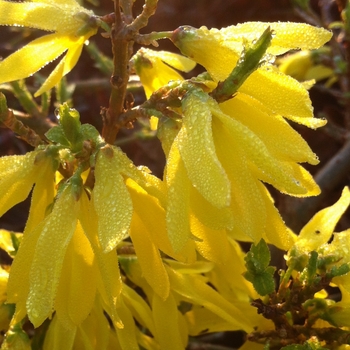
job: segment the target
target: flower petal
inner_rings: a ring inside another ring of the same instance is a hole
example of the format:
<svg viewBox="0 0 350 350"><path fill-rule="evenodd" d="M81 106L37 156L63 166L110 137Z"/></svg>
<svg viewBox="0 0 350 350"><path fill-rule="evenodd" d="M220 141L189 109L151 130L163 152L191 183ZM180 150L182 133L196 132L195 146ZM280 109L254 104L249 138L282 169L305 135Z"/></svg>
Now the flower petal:
<svg viewBox="0 0 350 350"><path fill-rule="evenodd" d="M85 37L80 37L77 41L72 37L72 41L68 49L68 51L55 68L50 74L38 91L33 95L36 97L49 90L59 83L63 76L67 74L73 69L77 62L81 54L84 42L86 41Z"/></svg>
<svg viewBox="0 0 350 350"><path fill-rule="evenodd" d="M74 16L74 12L80 11L92 15L93 13L78 5L77 1L70 1L70 4L61 4L66 6L60 6L58 1L41 1L31 2L27 1L21 3L2 0L0 2L0 25L22 26L36 28L48 31L54 31L62 33L68 33L73 34L85 23L81 20L80 20Z"/></svg>
<svg viewBox="0 0 350 350"><path fill-rule="evenodd" d="M43 226L38 239L36 246L30 273L30 287L27 302L27 309L28 317L36 328L47 318L51 316L52 313L64 258L68 244L75 230L77 219L77 210L78 204L75 200L71 190L70 184L63 192L55 204L52 212L46 218L43 222Z"/></svg>
<svg viewBox="0 0 350 350"><path fill-rule="evenodd" d="M166 177L168 201L166 213L167 231L169 238L175 252L180 252L191 236L189 218L190 206L190 188L191 184L187 176L185 167L180 155L176 140L173 144L167 160Z"/></svg>
<svg viewBox="0 0 350 350"><path fill-rule="evenodd" d="M175 299L171 293L166 300L162 300L155 293L152 300L152 305L153 317L155 325L156 332L155 337L159 344L160 349L175 350L181 350L186 348L187 344L182 342L182 338L180 331L178 323L178 319L180 316Z"/></svg>
<svg viewBox="0 0 350 350"><path fill-rule="evenodd" d="M317 157L312 151L307 143L281 116L270 114L268 109L262 104L250 96L242 93L237 93L234 98L220 104L220 109L229 116L239 121L246 126L261 139L271 154L280 159L297 162L307 162L314 165L318 164L319 161Z"/></svg>
<svg viewBox="0 0 350 350"><path fill-rule="evenodd" d="M270 109L273 113L281 115L292 120L294 117L303 118L313 118L313 110L308 92L303 85L293 78L282 73L272 67L262 67L250 75L239 89L239 91L244 93L253 97Z"/></svg>
<svg viewBox="0 0 350 350"><path fill-rule="evenodd" d="M340 198L336 203L329 207L322 210L315 214L313 218L306 224L300 232L300 234L297 239L296 245L301 249L309 251L313 250L317 250L321 245L327 242L330 238L338 221L350 204L350 192L348 187L345 187Z"/></svg>
<svg viewBox="0 0 350 350"><path fill-rule="evenodd" d="M207 200L216 207L221 208L227 206L230 202L230 184L224 169L217 157L212 134L212 114L204 95L199 96L191 92L183 101L183 125L177 136L179 150L187 171L188 176L194 186L203 196Z"/></svg>
<svg viewBox="0 0 350 350"><path fill-rule="evenodd" d="M261 193L257 185L258 180L252 174L248 166L248 161L243 149L240 145L232 136L218 118L213 118L213 130L216 148L219 158L225 169L231 184L232 191L231 196L231 209L235 225L233 232L237 227L240 232L258 242L262 236L266 222L266 214L264 202L262 198Z"/></svg>
<svg viewBox="0 0 350 350"><path fill-rule="evenodd" d="M72 45L71 38L66 36L65 34L49 34L32 41L2 61L0 61L0 69L1 73L0 80L0 84L25 78L33 74L49 63L63 53L66 49Z"/></svg>
<svg viewBox="0 0 350 350"><path fill-rule="evenodd" d="M130 196L126 188L122 175L120 175L121 167L117 157L115 156L113 148L108 147L100 150L97 156L95 171L95 186L92 193L92 201L98 217L98 234L102 249L106 252L112 251L119 243L129 235L129 230L132 214L132 204Z"/></svg>
<svg viewBox="0 0 350 350"><path fill-rule="evenodd" d="M121 327L123 326L119 317L116 311L116 304L121 291L122 285L117 254L113 251L106 253L103 252L100 245L97 234L98 228L98 220L97 215L92 204L88 199L87 195L84 191L80 199L79 221L81 223L85 233L89 240L95 255L99 271L97 283L98 290L105 304L105 307L113 322L116 327Z"/></svg>
<svg viewBox="0 0 350 350"><path fill-rule="evenodd" d="M78 326L86 319L92 309L96 294L96 289L97 269L92 248L79 222L78 223L75 232L68 246L64 260L55 303L55 308L60 322L66 326L66 328Z"/></svg>
<svg viewBox="0 0 350 350"><path fill-rule="evenodd" d="M5 156L0 158L0 217L12 207L27 198L35 182L40 180L48 170L48 163L51 163L50 159L44 156L44 157L38 156L40 151L35 151L19 156L16 155L12 156Z"/></svg>
<svg viewBox="0 0 350 350"><path fill-rule="evenodd" d="M245 22L245 23L227 27L220 30L220 32L229 46L230 41L243 41L244 39L251 41L258 39L262 32L268 27L269 27L273 30L274 34L271 45L267 51L268 52L274 55L279 55L291 50L300 49L316 49L322 46L332 38L332 32L323 28L319 28L303 23L281 22Z"/></svg>
<svg viewBox="0 0 350 350"><path fill-rule="evenodd" d="M187 73L195 67L196 63L192 60L186 57L172 52L166 51L155 51L155 55L161 59L162 61L175 68L179 70Z"/></svg>
<svg viewBox="0 0 350 350"><path fill-rule="evenodd" d="M202 280L198 276L181 274L168 267L167 269L172 288L174 291L192 303L201 305L231 323L237 329L249 332L253 329L249 321L239 309L225 299L215 290L208 285Z"/></svg>
<svg viewBox="0 0 350 350"><path fill-rule="evenodd" d="M44 345L43 350L59 350L63 349L70 350L73 348L74 341L76 334L77 328L72 329L70 328L65 328L59 321L56 314L53 318L50 324L45 337Z"/></svg>
<svg viewBox="0 0 350 350"><path fill-rule="evenodd" d="M143 274L143 275L152 288L162 299L166 299L169 295L170 287L168 276L166 271L158 249L151 239L148 232L147 228L137 214L134 213L131 225L130 235L134 244L136 254L140 264Z"/></svg>
<svg viewBox="0 0 350 350"><path fill-rule="evenodd" d="M216 103L213 103L212 112L224 125L227 130L228 134L226 142L231 151L237 148L230 144L232 139L243 149L248 161L248 165L254 171L256 166L258 170L257 174L260 179L271 184L282 192L297 195L301 195L306 193L306 189L299 184L298 178L295 178L293 172L288 163L284 162L278 162L274 156L270 154L264 143L259 138L257 135L236 120L228 116L221 111ZM219 134L216 134L216 139L220 137Z"/></svg>

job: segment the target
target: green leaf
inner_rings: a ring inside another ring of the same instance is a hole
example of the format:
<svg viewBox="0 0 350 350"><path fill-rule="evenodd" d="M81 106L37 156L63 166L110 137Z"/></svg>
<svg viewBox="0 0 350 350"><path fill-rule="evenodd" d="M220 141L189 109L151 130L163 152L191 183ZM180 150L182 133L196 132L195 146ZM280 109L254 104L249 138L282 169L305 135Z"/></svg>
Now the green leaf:
<svg viewBox="0 0 350 350"><path fill-rule="evenodd" d="M93 125L89 124L83 124L80 129L80 132L84 140L93 140L97 143L99 141L100 137L100 135L98 131Z"/></svg>
<svg viewBox="0 0 350 350"><path fill-rule="evenodd" d="M245 258L246 263L248 270L251 270L251 272L261 272L265 270L269 264L271 258L269 249L266 243L262 238L257 245L252 244L250 250L247 254Z"/></svg>
<svg viewBox="0 0 350 350"><path fill-rule="evenodd" d="M262 238L257 245L252 244L250 250L245 257L247 271L242 275L253 284L253 286L258 293L263 296L274 292L275 288L275 284L274 277L275 267L269 266L270 258L270 252L268 247L265 241Z"/></svg>
<svg viewBox="0 0 350 350"><path fill-rule="evenodd" d="M261 273L254 276L253 285L254 289L260 294L258 295L264 296L274 292L275 288L275 282L273 276L271 273L271 269L269 269L270 271L265 271Z"/></svg>
<svg viewBox="0 0 350 350"><path fill-rule="evenodd" d="M58 144L69 147L69 142L63 130L62 126L53 126L49 131L45 133L45 135L50 141L55 143Z"/></svg>

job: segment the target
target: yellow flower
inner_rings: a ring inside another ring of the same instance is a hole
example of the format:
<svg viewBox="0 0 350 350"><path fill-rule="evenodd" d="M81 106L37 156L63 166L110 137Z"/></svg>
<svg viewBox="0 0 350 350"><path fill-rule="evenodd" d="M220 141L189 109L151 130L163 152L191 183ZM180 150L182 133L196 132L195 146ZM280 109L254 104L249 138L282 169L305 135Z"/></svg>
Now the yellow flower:
<svg viewBox="0 0 350 350"><path fill-rule="evenodd" d="M149 98L153 92L166 85L173 80L183 80L183 78L175 69L185 72L188 72L193 69L196 63L188 58L177 54L165 51L156 51L144 48L142 48L133 56L132 60L134 64L136 72L139 76L146 93L146 97Z"/></svg>
<svg viewBox="0 0 350 350"><path fill-rule="evenodd" d="M0 25L9 25L22 26L36 28L46 31L54 32L34 40L5 59L0 62L0 84L25 78L33 74L66 51L68 51L62 58L56 67L35 95L37 96L47 91L56 85L61 79L65 75L71 71L76 64L80 56L84 44L86 40L97 32L97 21L94 16L93 12L82 7L74 0L61 0L57 1L49 0L43 0L27 1L19 3L2 0L0 2Z"/></svg>
<svg viewBox="0 0 350 350"><path fill-rule="evenodd" d="M41 183L45 183L47 174L49 174L53 166L50 157L47 157L43 151L35 150L24 155L6 156L0 158L0 217L12 207L27 198L34 184L37 183L39 187Z"/></svg>
<svg viewBox="0 0 350 350"><path fill-rule="evenodd" d="M278 64L279 70L285 74L287 74L300 81L315 80L317 81L329 78L325 86L330 86L336 79L333 69L330 68L320 63L315 62L315 55L317 58L318 51L305 50L288 55L278 60ZM322 53L321 49L319 53Z"/></svg>
<svg viewBox="0 0 350 350"><path fill-rule="evenodd" d="M165 51L156 51L144 48L142 48L133 56L132 60L137 74L140 78L142 84L145 92L147 100L152 94L154 92L160 88L167 85L170 81L183 80L183 78L175 69L185 72L188 72L193 69L196 63L188 58L177 54ZM157 128L158 119L154 117L151 117L151 126L152 130L156 130Z"/></svg>
<svg viewBox="0 0 350 350"><path fill-rule="evenodd" d="M213 79L217 82L225 80L239 60L246 41L257 40L267 27L271 27L274 33L271 45L268 49L264 64L249 76L238 91L247 95L262 103L271 112L305 125L314 128L324 125L326 121L313 118L311 103L309 96L304 86L292 78L281 73L268 62L274 61L274 55L279 55L293 49L312 49L320 47L331 38L332 33L322 28L316 28L306 24L292 23L247 22L236 26L231 26L220 30L215 29L208 30L205 26L198 29L190 27L181 27L174 32L172 40L181 52L206 68Z"/></svg>
<svg viewBox="0 0 350 350"><path fill-rule="evenodd" d="M190 237L197 243L202 240L196 233L209 232L207 228L194 229L201 223L213 230L228 229L235 239L259 241L261 237L283 249L288 249L293 241L273 203L272 199L262 182L271 184L282 192L296 196L310 196L319 194L319 188L310 175L299 163L317 164L318 160L307 144L288 124L283 117L290 119L314 128L324 125L326 121L313 118L311 103L307 90L296 80L277 71L271 63L273 55L283 53L291 49L320 47L332 35L326 30L300 24L286 23L248 23L219 30L214 29L183 27L174 32L172 40L180 48L181 52L206 68L216 84L227 78L237 63L245 46L245 42L258 39L260 33L269 26L275 34L264 61L242 84L232 99L220 104L199 88L194 88L182 98L182 123L168 121L161 126L159 134L167 157L165 176L168 197L167 208L167 227L174 250L179 251ZM208 88L212 89L214 84L205 82ZM213 220L214 216L206 213L215 213L218 220Z"/></svg>
<svg viewBox="0 0 350 350"><path fill-rule="evenodd" d="M296 196L307 196L319 194L319 189L309 173L297 163L304 162L317 164L318 160L307 144L280 116L269 113L263 105L243 94L239 93L232 99L222 104L218 103L201 90L187 94L182 103L183 118L181 127L172 144L170 140L161 139L163 143L171 144L167 157L165 180L168 188L167 223L170 239L176 252L191 237L190 232L201 241L204 236L199 237L200 232L209 232L200 223L214 230L228 229L235 239L259 241L261 237L283 249L288 249L293 241L275 207L272 199L262 182L271 184L282 192ZM198 248L200 243L195 240Z"/></svg>

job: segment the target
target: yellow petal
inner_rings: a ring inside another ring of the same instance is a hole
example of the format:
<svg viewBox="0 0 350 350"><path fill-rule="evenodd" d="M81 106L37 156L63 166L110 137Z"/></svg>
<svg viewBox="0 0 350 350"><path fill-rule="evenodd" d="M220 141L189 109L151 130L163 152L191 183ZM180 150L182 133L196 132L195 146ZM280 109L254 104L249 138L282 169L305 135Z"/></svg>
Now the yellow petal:
<svg viewBox="0 0 350 350"><path fill-rule="evenodd" d="M190 188L191 184L187 176L186 170L178 149L177 141L175 141L172 146L168 157L167 164L166 177L168 201L166 213L167 231L170 241L175 252L180 252L190 238L189 207L190 209Z"/></svg>
<svg viewBox="0 0 350 350"><path fill-rule="evenodd" d="M282 218L274 204L273 198L271 197L266 188L262 183L258 184L258 185L262 193L262 198L264 199L267 216L267 220L266 224L264 237L267 242L274 245L282 250L286 250L290 249L294 242L294 237L291 232L286 227Z"/></svg>
<svg viewBox="0 0 350 350"><path fill-rule="evenodd" d="M199 221L206 226L214 230L229 229L233 229L234 222L231 210L227 207L222 208L218 208L209 203L192 185L190 189L191 209L192 215L198 218Z"/></svg>
<svg viewBox="0 0 350 350"><path fill-rule="evenodd" d="M105 311L97 297L94 307L91 312L81 325L78 328L78 330L74 344L74 349L83 349L90 350L97 349L106 350L110 348L109 341L109 337L111 332L111 328L108 320L105 314ZM116 347L111 347L114 349L121 349Z"/></svg>
<svg viewBox="0 0 350 350"><path fill-rule="evenodd" d="M132 312L137 321L144 327L146 328L153 334L155 333L154 322L152 316L152 312L147 302L133 289L124 283L122 291L124 300L125 303Z"/></svg>
<svg viewBox="0 0 350 350"><path fill-rule="evenodd" d="M188 241L185 247L179 253L175 253L173 249L167 233L165 218L165 211L154 197L150 195L135 182L128 178L127 184L133 203L134 210L147 228L153 243L166 254L178 260L194 261L196 258L195 246L192 240ZM157 216L157 221L153 220Z"/></svg>
<svg viewBox="0 0 350 350"><path fill-rule="evenodd" d="M98 217L98 234L102 249L106 252L112 251L119 243L129 235L129 230L132 214L132 203L123 178L120 174L121 166L111 147L105 149L101 149L97 156L95 171L95 186L92 193L92 199L95 210Z"/></svg>
<svg viewBox="0 0 350 350"><path fill-rule="evenodd" d="M240 145L239 146L245 154L248 160L248 165L253 162L254 166L251 168L254 170L255 166L259 169L263 176L258 178L271 184L282 192L287 193L300 195L305 194L306 190L298 182L288 164L283 164L282 162L278 162L274 156L270 154L264 143L259 138L256 134L234 119L221 112L217 104L218 103L213 103L212 112L224 125L229 135L226 141L228 147L232 150L238 147L233 148L236 143ZM234 138L235 144L231 144L231 142ZM216 138L221 137L217 133Z"/></svg>
<svg viewBox="0 0 350 350"><path fill-rule="evenodd" d="M186 57L172 52L166 51L154 51L155 56L160 58L162 61L175 68L179 70L184 72L188 72L194 68L196 64L194 61Z"/></svg>
<svg viewBox="0 0 350 350"><path fill-rule="evenodd" d="M35 181L40 174L41 168L44 164L42 162L35 164L35 160L38 153L36 150L20 156L6 156L0 158L0 217L12 207L27 198L32 187Z"/></svg>
<svg viewBox="0 0 350 350"><path fill-rule="evenodd" d="M182 53L195 61L205 67L215 80L218 81L226 79L233 69L239 58L241 51L241 42L237 50L235 50L225 45L225 40L218 29L208 30L205 26L198 29L192 27L184 26L175 31L172 40L176 46L180 49Z"/></svg>
<svg viewBox="0 0 350 350"><path fill-rule="evenodd" d="M214 230L204 226L196 217L192 216L191 219L191 228L192 234L198 238L195 242L196 248L199 253L206 259L214 262L218 264L223 264L226 262L227 256L229 252L228 248L229 244L227 238L227 234L225 230Z"/></svg>
<svg viewBox="0 0 350 350"><path fill-rule="evenodd" d="M51 205L53 204L54 198L55 189L54 176L54 170L52 167L51 160L47 160L49 161L45 164L40 165L42 168L42 177L37 176L36 183L32 194L31 203L28 219L25 226L24 235L28 232L34 230L37 226L50 212Z"/></svg>
<svg viewBox="0 0 350 350"><path fill-rule="evenodd" d="M251 42L252 41L258 39L261 34L268 26L273 30L274 34L271 45L267 51L272 54L277 55L284 53L290 50L299 49L316 49L322 46L332 38L332 32L323 28L319 28L303 23L281 22L245 22L245 23L221 29L220 32L228 42L228 46L231 40L236 41L245 39Z"/></svg>
<svg viewBox="0 0 350 350"><path fill-rule="evenodd" d="M302 249L310 251L312 250L316 250L323 244L327 242L330 238L338 221L350 204L350 192L348 188L349 187L345 187L340 198L336 203L329 207L322 210L315 214L313 218L305 225L301 231L297 241L296 245Z"/></svg>
<svg viewBox="0 0 350 350"><path fill-rule="evenodd" d="M230 202L230 184L224 169L217 157L212 134L212 120L211 111L206 101L194 94L190 94L183 102L183 110L184 116L183 121L183 125L177 137L180 153L185 165L188 176L194 186L210 203L219 208L227 206Z"/></svg>
<svg viewBox="0 0 350 350"><path fill-rule="evenodd" d="M59 83L63 76L67 74L73 69L77 62L81 54L82 49L85 41L85 37L80 37L77 41L73 36L71 43L69 47L67 47L68 51L48 77L38 91L33 95L36 97L49 90Z"/></svg>
<svg viewBox="0 0 350 350"><path fill-rule="evenodd" d="M160 349L175 350L182 350L187 346L182 341L182 339L178 325L178 321L179 313L175 299L171 293L166 300L162 300L155 293L152 300L152 308L155 327L156 332L155 337L159 344Z"/></svg>
<svg viewBox="0 0 350 350"><path fill-rule="evenodd" d="M68 329L63 326L59 321L56 314L50 324L48 330L46 334L43 349L46 350L60 350L62 349L69 350L73 349L74 340L76 333L76 327L72 329L68 328Z"/></svg>
<svg viewBox="0 0 350 350"><path fill-rule="evenodd" d="M121 318L124 325L123 329L117 328L116 330L118 337L119 342L121 346L122 350L140 350L136 338L136 334L135 330L136 326L132 314L128 308L127 308L122 299L121 298L120 305L117 311Z"/></svg>
<svg viewBox="0 0 350 350"><path fill-rule="evenodd" d="M32 41L22 48L15 52L4 60L0 62L0 69L1 73L0 80L0 84L25 78L30 76L55 59L65 51L71 44L71 38L66 36L65 34L49 34Z"/></svg>
<svg viewBox="0 0 350 350"><path fill-rule="evenodd" d="M68 246L64 260L55 303L55 307L59 321L67 327L79 326L82 322L90 313L94 303L96 291L97 268L95 263L94 256L91 246L79 222L78 223L75 232Z"/></svg>
<svg viewBox="0 0 350 350"><path fill-rule="evenodd" d="M319 161L317 157L312 151L306 141L279 115L271 115L264 106L252 97L242 93L237 93L234 98L220 104L220 108L224 113L237 120L246 126L262 140L271 154L280 159L298 162L307 162L314 165L318 164Z"/></svg>
<svg viewBox="0 0 350 350"><path fill-rule="evenodd" d="M193 303L201 305L231 323L236 329L243 330L248 332L253 331L249 321L241 311L225 299L216 291L196 276L192 275L187 275L181 274L169 268L167 268L168 273L172 288L174 291Z"/></svg>
<svg viewBox="0 0 350 350"><path fill-rule="evenodd" d="M215 144L219 158L227 173L230 181L232 190L231 199L231 209L235 224L234 231L236 227L242 231L244 235L250 237L257 243L262 236L266 222L266 209L259 189L257 185L258 179L252 175L251 171L248 166L248 159L244 154L244 150L241 146L232 136L218 118L213 118L213 132L215 136ZM254 216L250 214L254 212Z"/></svg>
<svg viewBox="0 0 350 350"><path fill-rule="evenodd" d="M240 88L239 91L244 93L253 97L269 108L272 112L293 120L294 117L303 118L313 118L313 110L308 92L303 85L291 77L283 74L273 67L262 67L250 75Z"/></svg>
<svg viewBox="0 0 350 350"><path fill-rule="evenodd" d="M167 298L169 294L170 288L169 280L159 251L150 238L147 228L143 223L136 213L134 213L131 225L131 229L130 232L132 240L142 271L143 275L154 291L156 293L163 299Z"/></svg>
<svg viewBox="0 0 350 350"><path fill-rule="evenodd" d="M0 25L7 25L31 27L53 32L54 31L58 31L62 33L69 33L73 34L83 23L82 21L75 17L71 11L81 11L86 13L92 15L92 12L80 7L76 1L71 1L70 8L68 10L66 6L57 6L59 1L46 1L26 2L18 3L1 0L0 3Z"/></svg>
<svg viewBox="0 0 350 350"><path fill-rule="evenodd" d="M80 199L81 202L79 214L79 220L83 228L86 235L89 240L95 256L99 271L97 286L103 300L107 307L108 313L112 319L114 325L118 327L123 325L116 311L116 304L121 291L122 285L117 254L114 250L108 253L103 253L97 234L98 228L97 226L98 218L93 206L89 200L85 192L84 191Z"/></svg>
<svg viewBox="0 0 350 350"><path fill-rule="evenodd" d="M46 218L43 222L43 226L38 239L36 246L30 273L30 287L27 302L27 309L28 317L36 328L47 318L51 316L55 299L63 262L67 247L76 227L77 217L77 208L79 203L75 201L70 185L64 190L54 206L53 210Z"/></svg>

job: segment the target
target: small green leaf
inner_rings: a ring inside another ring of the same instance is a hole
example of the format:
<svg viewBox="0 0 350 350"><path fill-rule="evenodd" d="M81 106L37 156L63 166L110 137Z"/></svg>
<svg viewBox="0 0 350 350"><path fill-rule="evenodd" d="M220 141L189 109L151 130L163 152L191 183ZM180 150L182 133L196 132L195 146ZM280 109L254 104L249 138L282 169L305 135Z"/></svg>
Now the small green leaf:
<svg viewBox="0 0 350 350"><path fill-rule="evenodd" d="M50 141L55 143L58 144L69 147L69 142L63 130L62 126L55 126L51 128L45 135Z"/></svg>
<svg viewBox="0 0 350 350"><path fill-rule="evenodd" d="M98 131L93 125L89 124L83 124L80 129L80 132L84 140L94 140L97 144L99 140L100 142L100 135Z"/></svg>
<svg viewBox="0 0 350 350"><path fill-rule="evenodd" d="M275 290L275 282L273 276L270 269L269 268L270 271L265 271L261 273L254 276L253 285L254 289L260 294L258 295L264 296L274 292Z"/></svg>
<svg viewBox="0 0 350 350"><path fill-rule="evenodd" d="M257 245L252 244L250 250L247 254L245 258L246 263L248 270L251 270L251 272L261 272L265 270L269 264L270 260L270 252L268 247L266 243L262 238Z"/></svg>

